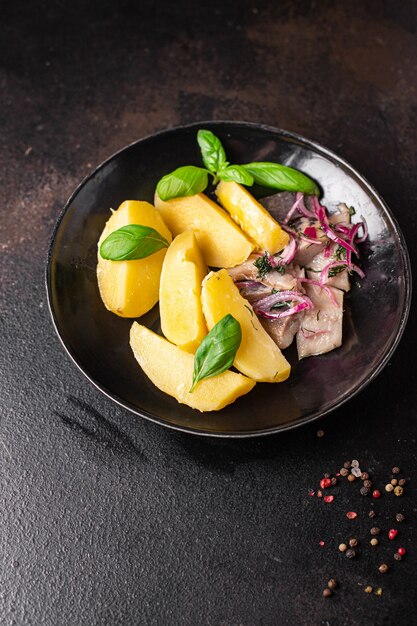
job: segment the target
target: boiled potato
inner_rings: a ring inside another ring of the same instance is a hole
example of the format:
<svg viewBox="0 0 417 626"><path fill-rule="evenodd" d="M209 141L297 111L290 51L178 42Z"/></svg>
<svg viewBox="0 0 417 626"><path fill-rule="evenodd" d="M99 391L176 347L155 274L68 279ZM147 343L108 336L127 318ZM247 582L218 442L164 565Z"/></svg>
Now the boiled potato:
<svg viewBox="0 0 417 626"><path fill-rule="evenodd" d="M240 264L246 260L254 248L253 244L223 209L205 195L201 193L196 195L163 201L155 194L155 205L174 236L191 229L195 234L200 249L207 265L214 267L232 267Z"/></svg>
<svg viewBox="0 0 417 626"><path fill-rule="evenodd" d="M205 264L193 232L186 231L175 238L168 250L163 263L160 284L159 306L162 332L168 340L187 352L194 353L207 333L207 329L201 306L201 283L207 272L207 268Z"/></svg>
<svg viewBox="0 0 417 626"><path fill-rule="evenodd" d="M135 321L130 330L130 344L136 359L144 372L158 389L177 399L180 403L185 404L202 412L219 410L236 400L240 396L249 392L254 387L255 382L240 374L228 371L199 382L192 393L188 392L192 385L194 357Z"/></svg>
<svg viewBox="0 0 417 626"><path fill-rule="evenodd" d="M151 309L158 301L159 293L159 283L163 260L166 253L165 248L143 259L123 261L115 261L103 259L100 254L100 245L110 233L124 226L131 224L137 224L147 226L155 229L170 243L172 237L160 214L149 202L129 200L122 203L118 209L114 212L107 222L98 243L98 255L97 276L100 295L107 309L122 317L132 318L141 316Z"/></svg>
<svg viewBox="0 0 417 626"><path fill-rule="evenodd" d="M265 250L272 254L279 252L286 246L289 240L289 236L281 227L278 223L262 205L241 185L235 182L230 182L220 181L216 189L216 194L221 204L228 212L232 218L255 243L260 250Z"/></svg>
<svg viewBox="0 0 417 626"><path fill-rule="evenodd" d="M268 382L280 382L286 380L290 373L290 366L278 347L262 326L248 301L243 298L225 269L208 274L203 282L202 293L202 301L203 311L209 330L229 312L240 323L242 332L242 340L234 361L234 366L242 373L257 381Z"/></svg>

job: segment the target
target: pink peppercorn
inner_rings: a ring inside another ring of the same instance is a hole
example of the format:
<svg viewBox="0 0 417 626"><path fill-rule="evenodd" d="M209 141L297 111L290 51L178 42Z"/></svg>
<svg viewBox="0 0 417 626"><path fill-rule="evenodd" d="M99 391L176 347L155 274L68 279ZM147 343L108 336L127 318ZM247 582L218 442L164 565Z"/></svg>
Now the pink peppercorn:
<svg viewBox="0 0 417 626"><path fill-rule="evenodd" d="M324 496L323 500L325 501L323 502L330 503L334 500L334 496L330 495L326 496Z"/></svg>
<svg viewBox="0 0 417 626"><path fill-rule="evenodd" d="M406 549L402 547L400 548L398 548L397 552L402 556L404 556L406 553Z"/></svg>
<svg viewBox="0 0 417 626"><path fill-rule="evenodd" d="M331 479L329 478L323 478L320 482L320 487L323 489L325 489L331 486Z"/></svg>
<svg viewBox="0 0 417 626"><path fill-rule="evenodd" d="M380 498L381 496L380 491L378 490L374 490L372 494L372 497L376 499Z"/></svg>
<svg viewBox="0 0 417 626"><path fill-rule="evenodd" d="M398 532L398 530L394 529L390 529L388 535L389 539L392 540L397 536Z"/></svg>

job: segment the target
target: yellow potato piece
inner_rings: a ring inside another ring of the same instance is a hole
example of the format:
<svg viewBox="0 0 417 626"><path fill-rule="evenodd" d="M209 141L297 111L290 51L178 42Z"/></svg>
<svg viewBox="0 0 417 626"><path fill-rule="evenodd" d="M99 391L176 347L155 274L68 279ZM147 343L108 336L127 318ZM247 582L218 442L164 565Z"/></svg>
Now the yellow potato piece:
<svg viewBox="0 0 417 626"><path fill-rule="evenodd" d="M253 244L223 209L202 193L196 195L163 201L155 194L155 206L160 211L163 218L171 232L175 236L187 230L192 230L195 234L199 246L207 265L214 267L232 267L243 263L248 257L254 248Z"/></svg>
<svg viewBox="0 0 417 626"><path fill-rule="evenodd" d="M124 226L131 224L138 224L154 228L170 243L172 237L160 214L149 202L129 200L122 203L118 209L112 215L107 222L98 243L98 255L97 276L100 295L107 309L122 317L132 318L141 316L151 309L157 302L159 297L159 283L163 260L166 253L165 248L143 259L127 261L114 261L103 259L100 255L99 251L101 243L112 232Z"/></svg>
<svg viewBox="0 0 417 626"><path fill-rule="evenodd" d="M201 283L207 272L207 268L205 264L193 232L186 231L175 238L168 250L163 263L160 284L159 307L162 332L168 340L187 352L194 353L207 333L207 329L201 306Z"/></svg>
<svg viewBox="0 0 417 626"><path fill-rule="evenodd" d="M290 376L290 366L278 347L262 326L248 301L242 297L226 270L223 269L217 272L212 272L204 279L202 289L202 303L203 311L209 330L229 312L240 323L242 332L242 340L234 361L234 366L242 373L259 382L282 382Z"/></svg>
<svg viewBox="0 0 417 626"><path fill-rule="evenodd" d="M242 229L256 244L259 249L268 251L271 254L275 254L284 248L287 244L289 240L288 234L283 230L279 224L259 202L241 185L237 183L221 181L216 188L216 194L221 204L228 212L234 221L239 224Z"/></svg>
<svg viewBox="0 0 417 626"><path fill-rule="evenodd" d="M202 412L218 410L233 402L239 397L249 392L254 387L255 382L240 374L229 371L224 372L211 378L205 379L199 382L192 393L188 392L192 385L194 357L138 323L133 322L130 333L130 344L135 357L143 371L158 388L165 393L176 398L178 402L185 404Z"/></svg>

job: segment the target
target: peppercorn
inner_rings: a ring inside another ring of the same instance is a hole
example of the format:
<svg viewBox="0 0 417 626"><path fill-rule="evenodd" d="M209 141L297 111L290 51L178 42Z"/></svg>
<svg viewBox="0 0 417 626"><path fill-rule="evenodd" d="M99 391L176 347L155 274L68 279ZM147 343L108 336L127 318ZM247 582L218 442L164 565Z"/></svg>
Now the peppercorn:
<svg viewBox="0 0 417 626"><path fill-rule="evenodd" d="M396 521L400 523L404 521L405 520L405 516L401 513L397 513L396 516Z"/></svg>
<svg viewBox="0 0 417 626"><path fill-rule="evenodd" d="M386 574L389 570L389 566L386 564L384 563L380 565L378 569L379 569L380 573Z"/></svg>
<svg viewBox="0 0 417 626"><path fill-rule="evenodd" d="M394 479L391 480L390 483L392 486L396 486L398 484L398 480L394 478Z"/></svg>
<svg viewBox="0 0 417 626"><path fill-rule="evenodd" d="M400 556L404 556L406 553L406 549L402 547L398 548L397 552Z"/></svg>
<svg viewBox="0 0 417 626"><path fill-rule="evenodd" d="M401 486L396 486L394 490L394 494L397 496L402 496L404 491L403 487Z"/></svg>
<svg viewBox="0 0 417 626"><path fill-rule="evenodd" d="M352 460L351 466L354 467L359 467L359 461L357 460Z"/></svg>
<svg viewBox="0 0 417 626"><path fill-rule="evenodd" d="M333 594L332 590L328 588L325 588L322 593L325 598L331 597Z"/></svg>
<svg viewBox="0 0 417 626"><path fill-rule="evenodd" d="M318 490L316 496L317 494L317 497L321 498L322 496L323 495L321 490Z"/></svg>
<svg viewBox="0 0 417 626"><path fill-rule="evenodd" d="M391 540L395 539L398 533L398 530L394 529L390 529L388 534L388 538Z"/></svg>
<svg viewBox="0 0 417 626"><path fill-rule="evenodd" d="M352 548L357 546L358 544L358 540L355 538L350 538L349 541L349 546Z"/></svg>
<svg viewBox="0 0 417 626"><path fill-rule="evenodd" d="M407 482L406 479L403 478L399 480L398 483L400 486L404 486L406 483Z"/></svg>
<svg viewBox="0 0 417 626"><path fill-rule="evenodd" d="M337 483L338 482L336 477L332 477L331 480L331 486L335 486Z"/></svg>
<svg viewBox="0 0 417 626"><path fill-rule="evenodd" d="M349 461L345 461L343 464L344 468L350 469L351 465L351 462Z"/></svg>
<svg viewBox="0 0 417 626"><path fill-rule="evenodd" d="M343 543L341 543L338 548L339 548L339 551L344 552L347 550L347 545Z"/></svg>
<svg viewBox="0 0 417 626"><path fill-rule="evenodd" d="M402 555L397 552L397 553L394 554L394 559L398 561L401 561L402 559Z"/></svg>
<svg viewBox="0 0 417 626"><path fill-rule="evenodd" d="M346 557L349 559L351 559L355 557L356 556L356 552L352 549L348 549L346 552Z"/></svg>
<svg viewBox="0 0 417 626"><path fill-rule="evenodd" d="M360 490L360 494L363 496L367 496L370 492L370 491L367 487L363 486Z"/></svg>
<svg viewBox="0 0 417 626"><path fill-rule="evenodd" d="M365 593L369 593L368 594L372 593L373 589L371 585L370 587L369 585L364 588Z"/></svg>
<svg viewBox="0 0 417 626"><path fill-rule="evenodd" d="M381 495L379 490L374 490L372 494L373 498L377 499L380 498Z"/></svg>
<svg viewBox="0 0 417 626"><path fill-rule="evenodd" d="M318 430L317 433L317 437L322 438L324 435L324 431L322 430Z"/></svg>
<svg viewBox="0 0 417 626"><path fill-rule="evenodd" d="M366 472L362 472L362 473L360 478L364 481L369 479L369 474Z"/></svg>
<svg viewBox="0 0 417 626"><path fill-rule="evenodd" d="M331 482L330 478L325 477L321 480L320 481L320 487L323 489L325 489L331 486Z"/></svg>
<svg viewBox="0 0 417 626"><path fill-rule="evenodd" d="M370 542L370 544L374 547L378 545L379 543L378 539L375 537L373 537Z"/></svg>
<svg viewBox="0 0 417 626"><path fill-rule="evenodd" d="M328 479L331 476L330 473L326 472L325 474L324 472L324 478Z"/></svg>
<svg viewBox="0 0 417 626"><path fill-rule="evenodd" d="M385 490L388 492L392 492L394 489L393 485L389 483L385 486Z"/></svg>
<svg viewBox="0 0 417 626"><path fill-rule="evenodd" d="M344 477L348 475L349 474L349 470L346 468L344 467L340 469L340 475Z"/></svg>
<svg viewBox="0 0 417 626"><path fill-rule="evenodd" d="M356 477L352 474L350 473L347 478L348 478L348 481L351 482L355 481L356 479Z"/></svg>
<svg viewBox="0 0 417 626"><path fill-rule="evenodd" d="M369 511L368 516L370 518L374 518L376 516L376 512L374 510L370 510L372 511Z"/></svg>
<svg viewBox="0 0 417 626"><path fill-rule="evenodd" d="M331 578L328 582L327 584L328 588L332 590L337 588L338 584L336 580L337 579Z"/></svg>
<svg viewBox="0 0 417 626"><path fill-rule="evenodd" d="M375 591L375 595L380 596L382 595L383 591L381 587L377 588Z"/></svg>
<svg viewBox="0 0 417 626"><path fill-rule="evenodd" d="M391 474L396 474L400 473L400 468L396 466L394 467L393 467L391 471L393 473Z"/></svg>
<svg viewBox="0 0 417 626"><path fill-rule="evenodd" d="M380 533L380 529L377 527L373 527L372 529L371 527L370 534L374 536L375 536L379 534Z"/></svg>
<svg viewBox="0 0 417 626"><path fill-rule="evenodd" d="M366 488L370 489L372 485L372 481L371 481L367 479L366 479L363 484Z"/></svg>

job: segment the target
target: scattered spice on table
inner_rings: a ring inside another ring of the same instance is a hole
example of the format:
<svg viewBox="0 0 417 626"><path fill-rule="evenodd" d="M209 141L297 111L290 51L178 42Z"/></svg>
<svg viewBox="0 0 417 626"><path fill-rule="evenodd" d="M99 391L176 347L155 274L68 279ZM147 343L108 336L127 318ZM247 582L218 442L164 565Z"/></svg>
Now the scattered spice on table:
<svg viewBox="0 0 417 626"><path fill-rule="evenodd" d="M392 474L396 474L400 473L400 468L396 466L392 468L391 472Z"/></svg>
<svg viewBox="0 0 417 626"><path fill-rule="evenodd" d="M375 595L377 596L381 596L383 592L382 588L380 587L375 590Z"/></svg>
<svg viewBox="0 0 417 626"><path fill-rule="evenodd" d="M331 578L328 582L327 585L329 589L333 590L337 588L338 587L338 583L336 579L335 578Z"/></svg>
<svg viewBox="0 0 417 626"><path fill-rule="evenodd" d="M318 430L317 433L317 437L322 438L324 435L324 431L322 430Z"/></svg>
<svg viewBox="0 0 417 626"><path fill-rule="evenodd" d="M320 482L320 487L323 489L325 489L331 486L331 479L326 477L327 478L323 478Z"/></svg>
<svg viewBox="0 0 417 626"><path fill-rule="evenodd" d="M400 547L399 549L398 547L397 553L402 556L404 556L406 553L406 549L402 547Z"/></svg>
<svg viewBox="0 0 417 626"><path fill-rule="evenodd" d="M384 574L388 572L390 568L389 568L388 564L384 563L380 565L379 568L378 567L380 573Z"/></svg>
<svg viewBox="0 0 417 626"><path fill-rule="evenodd" d="M347 549L347 545L345 543L341 543L340 545L339 543L339 551L343 553L344 551L345 553Z"/></svg>
<svg viewBox="0 0 417 626"><path fill-rule="evenodd" d="M358 544L358 540L355 538L350 538L349 541L349 546L352 548L356 547Z"/></svg>
<svg viewBox="0 0 417 626"><path fill-rule="evenodd" d="M379 499L381 496L381 494L379 490L374 490L372 494L372 497L376 499Z"/></svg>
<svg viewBox="0 0 417 626"><path fill-rule="evenodd" d="M349 483L350 482L352 482L356 480L356 476L354 474L350 473L347 478L348 478Z"/></svg>
<svg viewBox="0 0 417 626"><path fill-rule="evenodd" d="M370 491L368 487L362 486L360 490L360 494L363 496L365 496L369 495Z"/></svg>
<svg viewBox="0 0 417 626"><path fill-rule="evenodd" d="M350 511L346 513L346 517L351 520L355 519L357 517L357 513L353 511Z"/></svg>
<svg viewBox="0 0 417 626"><path fill-rule="evenodd" d="M394 489L394 494L397 496L402 496L404 491L403 487L401 486L396 486Z"/></svg>
<svg viewBox="0 0 417 626"><path fill-rule="evenodd" d="M329 503L333 502L334 498L334 496L332 495L325 495L323 499L325 503Z"/></svg>
<svg viewBox="0 0 417 626"><path fill-rule="evenodd" d="M397 561L401 561L402 559L402 555L397 552L398 553L394 553L394 559Z"/></svg>
<svg viewBox="0 0 417 626"><path fill-rule="evenodd" d="M372 593L373 589L373 587L369 585L364 588L365 593L369 593L368 594Z"/></svg>
<svg viewBox="0 0 417 626"><path fill-rule="evenodd" d="M355 558L356 554L355 550L351 549L348 549L346 552L346 557L349 559Z"/></svg>
<svg viewBox="0 0 417 626"><path fill-rule="evenodd" d="M398 530L394 529L390 529L388 533L388 537L390 540L394 540L396 537L398 533Z"/></svg>
<svg viewBox="0 0 417 626"><path fill-rule="evenodd" d="M379 534L380 532L380 528L376 527L372 527L374 528L371 528L370 533L371 535L375 536Z"/></svg>
<svg viewBox="0 0 417 626"><path fill-rule="evenodd" d="M396 521L400 523L401 523L405 520L405 516L401 513L397 513L396 516Z"/></svg>
<svg viewBox="0 0 417 626"><path fill-rule="evenodd" d="M406 479L402 478L401 480L400 478L398 482L399 486L404 486L406 483L407 482Z"/></svg>
<svg viewBox="0 0 417 626"><path fill-rule="evenodd" d="M395 487L398 483L398 480L396 479L392 479L390 482L391 485Z"/></svg>
<svg viewBox="0 0 417 626"><path fill-rule="evenodd" d="M320 539L319 544L322 548L325 544L326 543L322 540L321 541Z"/></svg>
<svg viewBox="0 0 417 626"><path fill-rule="evenodd" d="M374 510L370 510L368 514L369 519L370 518L372 518L376 517L377 514L376 513Z"/></svg>
<svg viewBox="0 0 417 626"><path fill-rule="evenodd" d="M388 492L392 492L394 490L394 486L390 483L388 483L387 485L386 483L385 490Z"/></svg>
<svg viewBox="0 0 417 626"><path fill-rule="evenodd" d="M370 544L374 547L378 545L379 544L379 540L375 537L373 537L370 542Z"/></svg>
<svg viewBox="0 0 417 626"><path fill-rule="evenodd" d="M340 475L344 477L345 477L349 474L349 470L344 467L340 469Z"/></svg>
<svg viewBox="0 0 417 626"><path fill-rule="evenodd" d="M327 588L324 589L322 593L323 597L327 598L332 596L333 594L332 590L327 587Z"/></svg>

